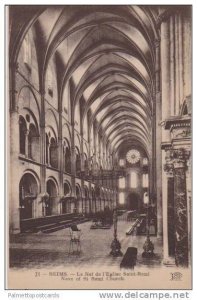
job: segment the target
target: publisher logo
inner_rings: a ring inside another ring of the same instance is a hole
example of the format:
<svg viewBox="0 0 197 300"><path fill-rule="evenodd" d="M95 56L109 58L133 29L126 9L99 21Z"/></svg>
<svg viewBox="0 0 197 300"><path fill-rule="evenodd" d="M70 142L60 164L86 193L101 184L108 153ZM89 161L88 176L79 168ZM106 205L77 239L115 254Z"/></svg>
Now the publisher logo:
<svg viewBox="0 0 197 300"><path fill-rule="evenodd" d="M181 274L183 273L177 272L173 272L175 273L171 273L171 281L181 281L183 275Z"/></svg>

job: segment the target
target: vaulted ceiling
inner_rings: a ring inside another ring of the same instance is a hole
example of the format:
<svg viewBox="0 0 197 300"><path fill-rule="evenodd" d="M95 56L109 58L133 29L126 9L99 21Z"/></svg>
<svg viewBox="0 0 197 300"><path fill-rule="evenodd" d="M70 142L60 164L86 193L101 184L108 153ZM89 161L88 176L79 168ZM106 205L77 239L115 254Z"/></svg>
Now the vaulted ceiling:
<svg viewBox="0 0 197 300"><path fill-rule="evenodd" d="M62 99L64 88L68 80L72 79L75 87L72 99L73 108L82 96L85 101L83 112L83 119L90 111L90 129L96 120L98 127L97 131L102 132L103 140L116 152L127 144L134 143L149 152L152 144L152 135L155 82L155 42L159 35L156 24L159 14L157 6L84 6L48 6L32 7L31 13L27 8L23 7L23 12L18 8L10 12L14 15L11 33L11 49L16 48L17 43L25 34L25 30L33 26L36 34L39 52L40 81L43 85L45 75L49 61L54 57L58 63L58 80L60 101ZM21 22L20 18L21 13L23 17Z"/></svg>

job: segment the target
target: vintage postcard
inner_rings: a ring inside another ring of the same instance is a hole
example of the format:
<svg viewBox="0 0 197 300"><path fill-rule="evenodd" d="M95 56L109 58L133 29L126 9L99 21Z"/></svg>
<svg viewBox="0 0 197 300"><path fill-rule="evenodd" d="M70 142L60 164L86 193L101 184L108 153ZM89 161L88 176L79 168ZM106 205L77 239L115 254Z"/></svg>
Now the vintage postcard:
<svg viewBox="0 0 197 300"><path fill-rule="evenodd" d="M192 107L192 5L8 5L6 9L7 98L7 182L6 216L7 220L6 236L7 242L6 289L192 289L191 222L192 192L192 148L191 129Z"/></svg>

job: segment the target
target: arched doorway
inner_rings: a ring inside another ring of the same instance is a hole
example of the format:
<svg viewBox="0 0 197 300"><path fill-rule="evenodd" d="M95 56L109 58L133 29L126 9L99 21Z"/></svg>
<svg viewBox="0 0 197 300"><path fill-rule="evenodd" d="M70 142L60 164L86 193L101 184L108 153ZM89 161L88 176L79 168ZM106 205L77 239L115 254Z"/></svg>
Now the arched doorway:
<svg viewBox="0 0 197 300"><path fill-rule="evenodd" d="M35 178L32 174L28 173L24 174L20 181L19 186L19 198L20 216L20 220L33 218L34 214L33 215L34 200L36 199L38 192L38 186L37 182Z"/></svg>
<svg viewBox="0 0 197 300"><path fill-rule="evenodd" d="M137 211L139 210L140 198L139 194L135 193L134 194L133 192L129 194L127 198L127 209L130 210L137 210Z"/></svg>
<svg viewBox="0 0 197 300"><path fill-rule="evenodd" d="M65 182L64 185L64 199L62 201L62 214L69 213L71 212L71 201L69 197L67 196L70 195L71 190L70 186L68 182Z"/></svg>
<svg viewBox="0 0 197 300"><path fill-rule="evenodd" d="M49 198L46 200L45 205L45 214L46 216L50 216L50 215L54 214L55 208L55 201L57 197L57 190L55 182L51 179L50 178L47 182L47 193L49 194Z"/></svg>

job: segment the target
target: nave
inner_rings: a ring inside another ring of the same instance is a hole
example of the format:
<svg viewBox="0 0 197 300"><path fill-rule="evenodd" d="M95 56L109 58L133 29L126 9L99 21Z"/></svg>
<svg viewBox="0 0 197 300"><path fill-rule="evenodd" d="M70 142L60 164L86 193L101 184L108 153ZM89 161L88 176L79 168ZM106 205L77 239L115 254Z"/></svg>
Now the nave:
<svg viewBox="0 0 197 300"><path fill-rule="evenodd" d="M191 132L192 104L191 72L192 66L192 8L188 5L178 6L152 5L88 5L16 6L12 5L8 7L9 23L9 100L9 166L7 215L9 219L8 232L10 239L10 268L30 268L51 265L89 265L94 264L119 267L121 258L117 255L121 245L123 254L131 247L138 248L136 267L142 266L191 269L192 148ZM70 243L68 229L77 224L81 229L81 254L76 257L68 255ZM141 231L141 235L126 235L133 219L137 230ZM154 256L147 260L142 259L143 246L146 246L147 254L151 256L152 246L150 239L154 245ZM128 218L121 220L121 213L126 214ZM108 256L112 249L114 256ZM114 239L113 249L110 248Z"/></svg>
<svg viewBox="0 0 197 300"><path fill-rule="evenodd" d="M120 263L123 257L122 256L116 257L110 256L111 248L111 244L113 240L113 226L109 229L91 229L92 222L89 221L78 225L82 232L81 239L81 250L78 254L72 251L69 254L70 239L69 228L63 229L53 233L46 234L39 232L40 233L29 234L25 233L20 235L13 235L10 241L11 245L10 249L11 253L11 257L10 266L14 268L25 269L25 268L34 269L43 269L47 268L51 270L58 267L65 270L69 270L69 268L84 269L94 267L97 269L104 268L120 270ZM121 218L118 222L118 238L121 244L121 248L123 255L128 247L137 247L138 251L137 259L137 263L134 269L137 270L143 268L152 268L161 266L162 256L162 241L155 236L152 236L151 239L154 243L155 249L155 256L152 260L142 259L143 246L146 238L145 234L141 236L132 235L128 236L126 232L131 226L131 222Z"/></svg>

